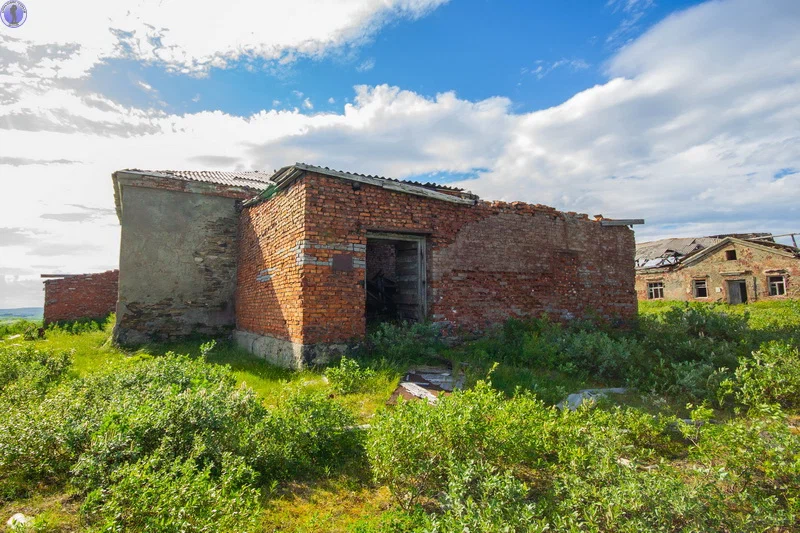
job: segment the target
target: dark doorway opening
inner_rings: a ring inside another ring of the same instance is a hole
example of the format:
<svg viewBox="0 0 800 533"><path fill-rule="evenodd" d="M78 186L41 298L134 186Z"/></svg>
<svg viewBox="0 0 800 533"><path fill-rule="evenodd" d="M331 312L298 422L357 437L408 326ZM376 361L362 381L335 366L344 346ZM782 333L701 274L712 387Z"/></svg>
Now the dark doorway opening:
<svg viewBox="0 0 800 533"><path fill-rule="evenodd" d="M426 285L425 236L382 233L369 233L367 237L366 268L366 317L368 323L391 321L424 321L426 314Z"/></svg>
<svg viewBox="0 0 800 533"><path fill-rule="evenodd" d="M728 290L728 303L733 304L748 303L747 286L745 280L733 280L727 282Z"/></svg>

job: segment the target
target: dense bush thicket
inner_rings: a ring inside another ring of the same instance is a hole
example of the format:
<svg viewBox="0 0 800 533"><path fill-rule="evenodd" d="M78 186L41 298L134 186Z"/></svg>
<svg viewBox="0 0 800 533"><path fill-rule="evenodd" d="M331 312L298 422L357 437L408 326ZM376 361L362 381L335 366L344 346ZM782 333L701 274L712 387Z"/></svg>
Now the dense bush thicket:
<svg viewBox="0 0 800 533"><path fill-rule="evenodd" d="M1 339L7 336L18 334L23 334L27 331L37 329L41 327L41 323L24 319L20 319L18 320L13 320L0 322L0 339Z"/></svg>
<svg viewBox="0 0 800 533"><path fill-rule="evenodd" d="M71 360L68 354L12 346L0 349L0 409L6 414L0 433L0 498L16 498L40 484L69 486L87 497L82 509L89 524L102 524L106 530L211 531L247 531L255 524L260 487L280 479L313 474L334 468L355 451L356 434L346 428L354 423L353 415L323 394L291 390L272 409L265 408L250 389L239 387L229 369L169 353L166 357L133 360L81 379L61 379Z"/></svg>
<svg viewBox="0 0 800 533"><path fill-rule="evenodd" d="M513 369L539 368L555 371L583 380L590 379L611 384L625 384L640 390L664 394L690 401L715 400L720 383L731 377L740 360L749 359L751 353L769 341L781 341L787 346L800 346L800 309L791 309L783 319L761 319L756 328L750 323L748 313L732 312L728 306L684 304L665 307L656 313L642 315L637 327L627 330L608 328L601 323L577 322L566 325L551 322L545 318L526 321L511 320L494 332L461 348L456 355L486 370L496 361ZM786 307L798 306L795 302L787 302ZM557 401L557 395L549 400Z"/></svg>
<svg viewBox="0 0 800 533"><path fill-rule="evenodd" d="M738 308L676 304L651 306L634 329L619 330L588 322L559 325L546 320L510 321L482 339L448 349L431 326L382 325L371 333L357 360L346 358L326 371L328 386L281 385L267 406L252 390L240 385L229 367L207 363L215 343L202 344L199 359L178 355L128 357L86 375L77 375L86 347L70 335L96 331L100 324L58 326L44 342L0 341L0 409L5 414L0 430L0 502L51 488L76 494L86 528L105 531L250 531L258 529L264 501L282 480L311 480L354 466L359 473L370 472L376 484L388 487L397 505L381 516L355 526L356 531L450 532L473 531L800 531L800 435L790 423L800 404L800 306L787 302L750 315ZM473 376L490 373L491 382L478 380L471 389L441 397L435 406L418 400L379 410L365 432L349 408L376 389L388 373L435 357L467 362ZM602 405L562 411L552 405L573 389L526 386L526 379L543 376L543 380L620 384L691 403L691 420ZM45 349L56 337L80 348L75 352Z"/></svg>
<svg viewBox="0 0 800 533"><path fill-rule="evenodd" d="M635 410L581 409L575 412L554 410L526 393L508 399L483 382L473 389L443 398L436 406L421 402L404 403L379 415L368 436L367 451L377 481L387 484L401 506L411 510L417 503L434 510L420 529L435 531L762 531L771 528L800 528L800 436L792 433L778 406L757 406L746 416L721 424L702 424L707 410L699 409L692 423L651 416Z"/></svg>

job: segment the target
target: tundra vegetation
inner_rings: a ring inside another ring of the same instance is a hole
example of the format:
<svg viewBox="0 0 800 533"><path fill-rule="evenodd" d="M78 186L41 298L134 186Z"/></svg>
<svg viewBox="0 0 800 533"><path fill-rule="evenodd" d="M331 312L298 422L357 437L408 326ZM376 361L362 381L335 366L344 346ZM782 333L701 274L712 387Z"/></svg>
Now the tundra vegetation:
<svg viewBox="0 0 800 533"><path fill-rule="evenodd" d="M109 343L110 322L59 325L33 336L30 325L4 326L0 349L0 510L4 521L17 511L34 518L19 531L354 531L358 532L567 531L797 531L800 527L800 352L800 301L733 306L642 303L637 326L618 330L598 319L561 325L545 319L510 321L483 337L449 348L429 325L382 325L371 332L360 350L325 369L290 372L254 359L221 340L206 339L124 353ZM467 387L432 404L420 401L384 405L408 365L445 361L466 370ZM571 411L554 406L572 391L601 386L625 386L629 391Z"/></svg>

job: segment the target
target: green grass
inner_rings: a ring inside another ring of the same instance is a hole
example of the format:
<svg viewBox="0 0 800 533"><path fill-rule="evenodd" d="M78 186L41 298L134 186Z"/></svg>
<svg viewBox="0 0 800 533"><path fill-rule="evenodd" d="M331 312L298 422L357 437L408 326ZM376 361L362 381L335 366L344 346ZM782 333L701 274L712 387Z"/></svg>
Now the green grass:
<svg viewBox="0 0 800 533"><path fill-rule="evenodd" d="M75 376L85 376L110 365L126 361L134 362L145 358L161 356L169 352L199 357L201 340L149 345L132 351L124 351L110 342L110 324L104 330L73 334L61 331L48 331L46 338L31 342L38 347L73 351L74 362L71 373ZM307 390L326 391L328 387L323 369L312 369L294 371L277 366L257 358L231 343L219 341L206 360L211 363L229 366L241 384L253 389L266 405L274 405L278 398L290 387L300 387ZM345 395L341 399L342 403L349 408L361 419L365 421L383 406L396 387L401 376L397 370L386 368L377 371L368 391ZM0 342L26 342L21 339Z"/></svg>
<svg viewBox="0 0 800 533"><path fill-rule="evenodd" d="M800 328L800 300L766 300L743 304L730 305L726 304L701 304L708 306L710 305L727 313L741 316L748 314L750 326L754 328L760 328L772 325L779 325L785 328ZM659 300L657 301L639 301L639 316L656 315L662 315L671 309L687 307L688 302Z"/></svg>

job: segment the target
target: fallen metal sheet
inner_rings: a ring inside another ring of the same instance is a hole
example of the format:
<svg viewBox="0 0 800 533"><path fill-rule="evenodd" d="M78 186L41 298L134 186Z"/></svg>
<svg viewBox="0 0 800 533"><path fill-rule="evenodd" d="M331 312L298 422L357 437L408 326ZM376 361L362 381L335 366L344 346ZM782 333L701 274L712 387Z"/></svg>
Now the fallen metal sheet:
<svg viewBox="0 0 800 533"><path fill-rule="evenodd" d="M465 380L464 371L459 371L455 377L452 370L446 367L418 366L409 369L387 402L388 405L394 405L400 397L407 400L422 399L426 400L430 403L436 403L439 396L448 394L454 390L463 388Z"/></svg>
<svg viewBox="0 0 800 533"><path fill-rule="evenodd" d="M426 399L430 403L434 403L434 404L438 401L438 397L434 393L415 383L409 382L403 382L398 385L407 391L414 396L421 399Z"/></svg>

